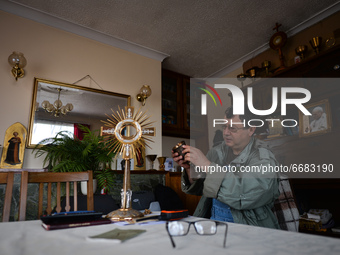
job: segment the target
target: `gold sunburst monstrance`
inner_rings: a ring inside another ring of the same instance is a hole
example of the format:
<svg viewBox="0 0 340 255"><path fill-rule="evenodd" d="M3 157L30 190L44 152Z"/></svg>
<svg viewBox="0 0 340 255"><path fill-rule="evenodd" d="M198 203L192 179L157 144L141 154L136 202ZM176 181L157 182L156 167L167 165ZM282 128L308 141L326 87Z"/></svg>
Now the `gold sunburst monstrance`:
<svg viewBox="0 0 340 255"><path fill-rule="evenodd" d="M131 208L131 200L132 192L130 188L130 161L134 154L136 154L138 158L137 148L142 147L150 147L147 143L153 141L147 136L155 136L155 128L150 126L152 124L146 114L139 110L134 115L134 107L129 106L124 109L120 109L116 112L112 111L112 115L108 117L107 121L101 121L106 125L101 130L101 134L107 147L117 155L120 154L125 161L124 175L121 203L121 208L109 213L106 217L110 218L115 221L122 221L144 216L138 211Z"/></svg>

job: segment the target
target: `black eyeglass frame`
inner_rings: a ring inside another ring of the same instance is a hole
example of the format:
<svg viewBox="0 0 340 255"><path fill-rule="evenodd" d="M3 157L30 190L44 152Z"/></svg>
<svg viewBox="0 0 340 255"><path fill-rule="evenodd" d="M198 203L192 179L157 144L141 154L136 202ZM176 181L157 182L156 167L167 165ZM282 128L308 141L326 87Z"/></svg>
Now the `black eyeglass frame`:
<svg viewBox="0 0 340 255"><path fill-rule="evenodd" d="M248 127L241 127L243 128L229 126L225 125L223 125L222 128L223 131L226 129L230 130L228 131L232 133L237 133L239 129L240 130L244 130L250 128Z"/></svg>
<svg viewBox="0 0 340 255"><path fill-rule="evenodd" d="M184 236L188 234L189 230L191 225L194 225L195 230L198 235L215 235L217 231L217 229L215 233L211 234L200 234L197 230L195 224L195 223L200 222L214 222L216 225L216 227L220 225L225 225L226 227L224 237L223 246L225 249L226 245L228 228L228 224L225 222L216 221L212 220L205 220L189 221L181 220L176 222L185 222L189 224L188 227L187 232L182 235L175 235L178 236ZM172 236L169 231L168 224L175 221L167 221L166 224L166 229L171 241L173 248L177 247L176 246Z"/></svg>

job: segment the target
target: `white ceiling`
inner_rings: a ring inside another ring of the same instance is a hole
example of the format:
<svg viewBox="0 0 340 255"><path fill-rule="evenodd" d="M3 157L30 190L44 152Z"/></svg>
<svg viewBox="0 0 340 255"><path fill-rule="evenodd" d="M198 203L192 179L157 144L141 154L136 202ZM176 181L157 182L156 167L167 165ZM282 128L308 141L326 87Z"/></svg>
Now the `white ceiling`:
<svg viewBox="0 0 340 255"><path fill-rule="evenodd" d="M1 9L82 35L129 50L140 53L163 61L163 68L171 70L194 77L213 77L220 76L241 66L243 61L268 48L268 40L274 32L273 28L276 22L282 24L281 30L287 32L289 36L340 10L340 1L329 0L167 0L14 0L0 0Z"/></svg>

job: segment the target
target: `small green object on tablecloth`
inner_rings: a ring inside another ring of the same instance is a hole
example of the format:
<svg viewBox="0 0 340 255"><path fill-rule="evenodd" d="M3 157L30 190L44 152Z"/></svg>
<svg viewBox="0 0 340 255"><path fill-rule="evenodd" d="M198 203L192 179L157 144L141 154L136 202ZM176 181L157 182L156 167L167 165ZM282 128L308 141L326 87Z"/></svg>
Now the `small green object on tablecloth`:
<svg viewBox="0 0 340 255"><path fill-rule="evenodd" d="M127 240L137 236L142 233L146 232L146 230L135 229L123 230L117 228L112 230L98 235L92 236L91 236L87 239L94 240L103 240L123 242Z"/></svg>

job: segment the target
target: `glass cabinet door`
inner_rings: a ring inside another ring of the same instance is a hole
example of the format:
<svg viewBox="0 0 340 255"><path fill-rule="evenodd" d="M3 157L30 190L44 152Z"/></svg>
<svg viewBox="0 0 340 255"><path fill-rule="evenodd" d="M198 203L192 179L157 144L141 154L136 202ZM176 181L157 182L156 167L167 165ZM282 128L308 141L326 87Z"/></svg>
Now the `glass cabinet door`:
<svg viewBox="0 0 340 255"><path fill-rule="evenodd" d="M185 107L183 112L184 116L184 128L190 130L191 125L193 124L190 120L191 105L190 104L190 79L188 78L183 80L184 94L184 103Z"/></svg>
<svg viewBox="0 0 340 255"><path fill-rule="evenodd" d="M202 128L205 127L206 118L205 117L201 115L201 95L203 92L202 90L198 89L198 86L190 85L190 78L185 78L183 81L184 89L185 87L184 94L184 101L186 108L185 106L184 113L184 128L188 130L195 131L202 131Z"/></svg>
<svg viewBox="0 0 340 255"><path fill-rule="evenodd" d="M192 130L197 134L202 131L206 126L206 117L201 115L201 95L203 91L197 88L194 89L192 94L192 87L190 83L190 77L180 74L172 72L167 70L163 70L162 75L162 131L164 136L169 136L189 138Z"/></svg>
<svg viewBox="0 0 340 255"><path fill-rule="evenodd" d="M162 123L163 127L170 128L179 128L181 124L180 113L181 106L181 102L180 97L181 97L180 84L180 79L174 75L168 74L163 74L162 79Z"/></svg>

